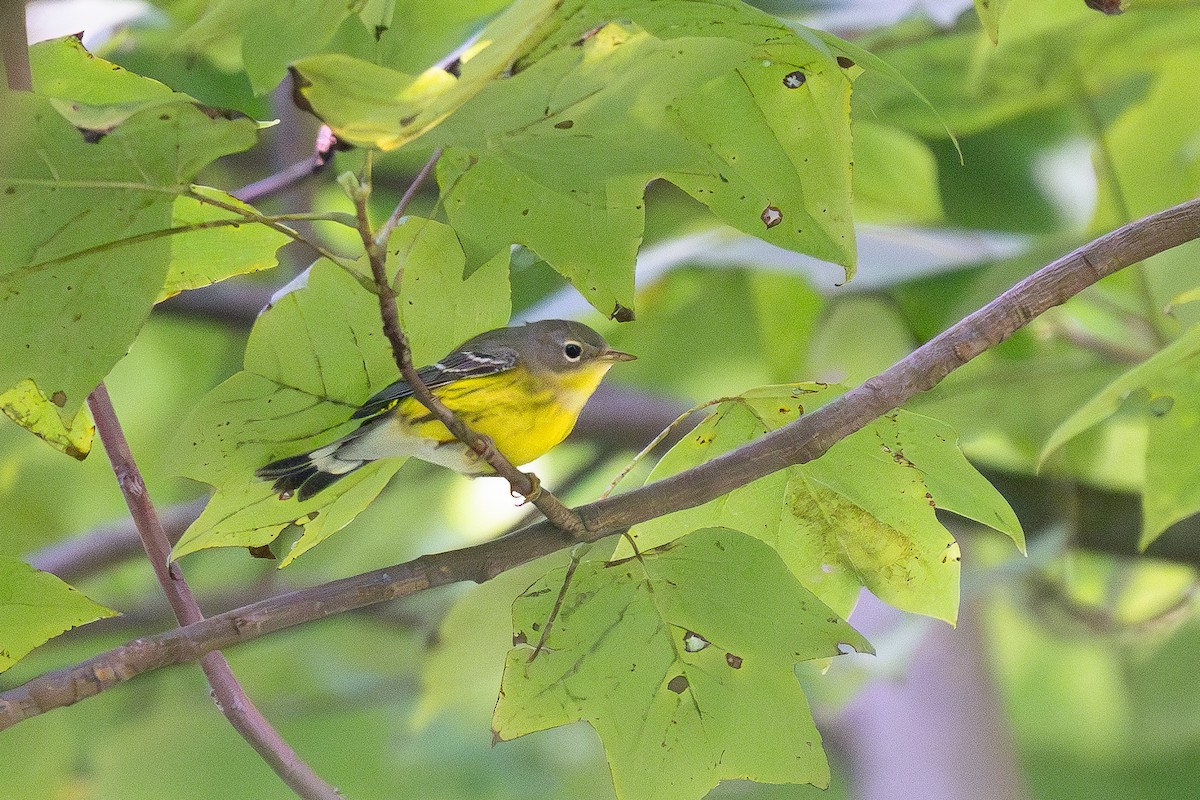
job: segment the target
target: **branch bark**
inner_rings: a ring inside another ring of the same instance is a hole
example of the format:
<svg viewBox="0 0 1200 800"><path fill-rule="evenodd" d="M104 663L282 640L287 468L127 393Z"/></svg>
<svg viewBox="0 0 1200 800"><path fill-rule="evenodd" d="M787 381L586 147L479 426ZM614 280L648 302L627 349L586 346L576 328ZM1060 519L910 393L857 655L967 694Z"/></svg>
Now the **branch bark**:
<svg viewBox="0 0 1200 800"><path fill-rule="evenodd" d="M1047 266L873 378L829 404L745 446L676 476L576 509L589 526L585 539L591 541L624 531L633 524L707 502L738 487L783 468L815 459L836 442L914 396L936 385L945 376L1006 337L1043 312L1063 302L1104 277L1158 253L1200 237L1200 200L1194 200L1129 224L1082 247ZM101 654L76 666L44 675L0 695L0 729L47 710L76 702L153 669L194 660L203 654L288 627L455 582L480 581L569 545L551 523L543 521L501 538L459 550L423 556L414 561L275 597L169 632L140 639Z"/></svg>
<svg viewBox="0 0 1200 800"><path fill-rule="evenodd" d="M170 561L171 546L149 496L105 386L102 382L87 399L96 427L157 579L180 625L200 623L204 617L177 564ZM335 800L341 796L314 772L279 735L244 692L223 655L218 651L210 651L200 657L200 665L208 680L220 709L232 725L286 784L302 798L317 800Z"/></svg>

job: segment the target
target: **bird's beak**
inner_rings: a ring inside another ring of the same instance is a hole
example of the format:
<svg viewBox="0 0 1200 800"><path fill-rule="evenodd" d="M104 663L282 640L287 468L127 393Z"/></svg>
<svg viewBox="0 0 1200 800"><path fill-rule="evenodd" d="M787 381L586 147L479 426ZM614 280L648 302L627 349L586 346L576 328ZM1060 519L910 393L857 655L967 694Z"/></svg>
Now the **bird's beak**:
<svg viewBox="0 0 1200 800"><path fill-rule="evenodd" d="M600 354L600 359L607 361L616 362L632 361L637 359L637 356L627 353L610 349L607 349Z"/></svg>

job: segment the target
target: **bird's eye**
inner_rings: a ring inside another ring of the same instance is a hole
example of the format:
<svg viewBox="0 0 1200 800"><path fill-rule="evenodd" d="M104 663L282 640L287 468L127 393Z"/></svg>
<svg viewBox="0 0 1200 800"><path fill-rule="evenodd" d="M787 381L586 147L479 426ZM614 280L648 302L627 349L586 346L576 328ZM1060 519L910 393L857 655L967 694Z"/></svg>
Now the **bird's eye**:
<svg viewBox="0 0 1200 800"><path fill-rule="evenodd" d="M567 359L571 361L578 361L582 354L582 349L581 345L575 342L567 342L564 347L564 353Z"/></svg>

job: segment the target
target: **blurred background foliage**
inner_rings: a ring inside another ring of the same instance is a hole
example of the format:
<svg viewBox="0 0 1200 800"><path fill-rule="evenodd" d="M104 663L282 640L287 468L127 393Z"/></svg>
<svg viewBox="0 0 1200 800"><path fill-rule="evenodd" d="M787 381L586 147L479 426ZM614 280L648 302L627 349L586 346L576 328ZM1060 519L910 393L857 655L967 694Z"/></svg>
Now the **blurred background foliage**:
<svg viewBox="0 0 1200 800"><path fill-rule="evenodd" d="M1077 0L1010 0L993 45L968 2L771 2L767 11L848 37L891 65L927 97L937 112L869 68L854 86L859 276L841 287L839 269L718 228L708 211L668 184L648 191L647 235L638 274L638 321L621 327L598 317L535 254L518 251L513 260L514 320L571 315L599 327L616 347L642 356L609 380L680 408L762 384L806 380L862 381L1056 256L1124 222L1196 196L1200 189L1199 4L1172 0L1130 0L1126 14L1106 17ZM1015 753L1016 797L1190 797L1200 785L1200 628L1193 609L1199 530L1187 519L1136 555L1145 428L1133 412L1075 438L1035 474L1040 452L1054 428L1099 390L1199 319L1200 304L1167 305L1200 282L1200 250L1194 242L1119 274L1037 321L908 406L956 426L968 455L992 477L1018 511L1033 545L1026 561L995 537L964 527L964 636L930 636L941 624L866 609L856 618L880 652L802 676L835 764L831 790L726 783L711 794L723 798L879 797L862 742L891 744L893 785L940 774L922 797L951 797ZM580 723L492 748L488 724L509 635L508 605L547 565L518 568L482 587L457 587L274 635L228 652L235 671L266 714L314 769L354 798L606 798L613 794L597 738ZM294 110L279 83L286 61L314 52L367 48L395 68L416 71L449 53L504 3L385 2L394 22L379 43L361 39L339 3L315 3L330 15L323 26L281 2L38 2L30 6L32 30L48 37L88 27L96 53L211 104L281 121L252 152L220 161L202 182L232 190L308 155L317 123ZM212 707L199 669L158 671L79 705L31 719L0 736L0 796L20 799L285 797L288 793ZM238 369L253 310L312 257L290 245L282 268L183 296L160 307L107 382L154 501L164 508L203 496L204 488L169 474L173 434L198 397ZM521 517L497 480L467 480L411 461L372 507L310 557L281 572L239 550L191 555L187 573L207 612L496 535ZM7 423L0 427L0 554L28 557L123 517L125 508L103 457L76 464ZM53 640L0 678L2 688L172 624L146 563L135 557L72 578L86 594L125 613ZM896 727L869 727L859 706L872 684L913 685L922 652L956 658L942 648L978 648L975 672L930 671L934 694L916 701L923 709L983 687L994 704L958 703L959 715L994 714L995 725L937 728L944 716L899 716ZM570 502L593 500L633 453L593 429L535 465L540 476ZM355 164L352 153L338 155L333 169L259 205L266 211L312 206L351 210L331 176ZM377 213L384 216L426 156L418 150L385 157L377 169ZM413 211L429 212L436 197L428 190Z"/></svg>

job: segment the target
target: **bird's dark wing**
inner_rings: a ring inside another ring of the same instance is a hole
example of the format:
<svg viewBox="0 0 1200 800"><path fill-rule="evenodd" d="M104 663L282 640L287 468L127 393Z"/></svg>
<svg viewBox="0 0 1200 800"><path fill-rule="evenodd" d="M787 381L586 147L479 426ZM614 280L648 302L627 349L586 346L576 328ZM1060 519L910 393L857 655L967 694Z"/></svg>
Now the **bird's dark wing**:
<svg viewBox="0 0 1200 800"><path fill-rule="evenodd" d="M419 369L418 374L428 388L433 389L459 380L495 374L509 370L516 366L518 358L516 351L506 348L496 348L489 352L462 350L452 353L437 363ZM351 417L360 418L373 416L390 409L396 402L412 395L412 386L406 381L400 380L388 386L370 398Z"/></svg>

